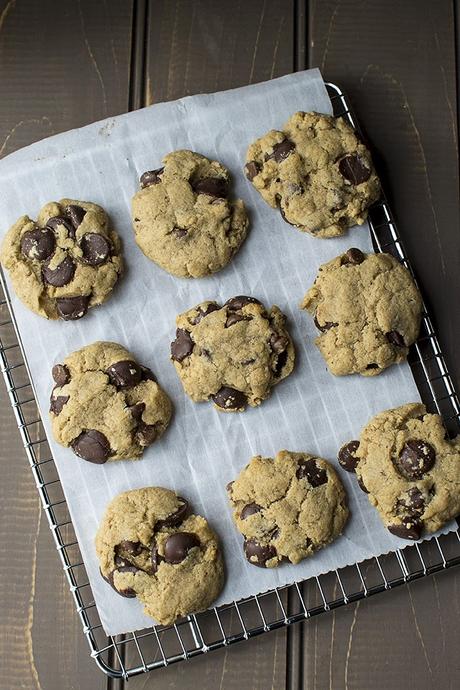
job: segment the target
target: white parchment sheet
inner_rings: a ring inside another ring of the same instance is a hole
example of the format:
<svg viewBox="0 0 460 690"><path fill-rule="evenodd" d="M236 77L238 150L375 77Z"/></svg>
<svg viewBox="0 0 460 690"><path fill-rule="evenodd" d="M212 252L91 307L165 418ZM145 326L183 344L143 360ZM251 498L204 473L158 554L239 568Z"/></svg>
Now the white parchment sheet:
<svg viewBox="0 0 460 690"><path fill-rule="evenodd" d="M190 501L195 511L207 517L223 541L227 575L226 585L217 603L224 603L341 567L407 544L386 531L353 477L338 469L350 498L351 518L342 538L297 566L287 565L267 571L248 564L242 554L242 539L233 526L224 488L255 453L271 456L281 448L309 451L335 463L338 446L356 436L370 417L381 410L420 399L408 365L399 365L372 379L355 376L336 378L329 374L313 342L316 332L312 319L297 306L314 279L319 265L352 246L372 250L367 227L353 228L345 238L318 240L284 223L279 213L267 206L242 173L246 148L253 139L283 124L295 110L333 112L320 73L314 69L264 83L212 95L201 95L153 106L47 139L17 152L0 161L0 226L2 235L22 213L35 219L42 204L65 197L93 201L105 207L123 241L127 272L109 301L77 322L49 322L27 310L9 290L50 444L65 492L103 627L109 635L147 627L153 622L143 615L139 601L121 598L100 578L93 540L106 505L119 491L156 484L174 489ZM146 451L142 460L92 465L52 441L48 419L51 367L72 351L97 340L116 340L131 350L141 363L151 367L175 404L175 417L163 438ZM192 280L174 278L143 256L135 243L130 220L130 199L138 189L138 178L143 171L160 167L162 157L172 150L188 148L220 161L233 173L234 195L246 201L252 225L247 241L228 267L212 277ZM237 294L254 295L267 305L276 304L286 313L298 355L295 370L260 407L240 414L222 414L206 403L195 404L186 397L169 357L169 345L175 334L175 315L205 299L225 300Z"/></svg>

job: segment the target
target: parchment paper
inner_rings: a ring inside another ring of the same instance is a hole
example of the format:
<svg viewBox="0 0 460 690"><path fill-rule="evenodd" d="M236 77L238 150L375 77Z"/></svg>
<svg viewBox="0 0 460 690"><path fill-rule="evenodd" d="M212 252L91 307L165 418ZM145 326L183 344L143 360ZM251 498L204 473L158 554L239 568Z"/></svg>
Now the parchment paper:
<svg viewBox="0 0 460 690"><path fill-rule="evenodd" d="M313 342L316 332L312 318L297 306L314 279L318 266L352 246L372 250L367 227L353 228L344 239L318 240L284 223L278 212L266 205L242 174L246 148L253 139L283 124L295 110L333 112L319 71L311 70L260 84L212 95L195 96L147 108L56 136L16 152L0 162L0 225L2 234L24 212L35 219L42 204L65 197L93 201L105 207L123 241L127 273L109 301L77 322L48 322L26 309L9 290L51 448L58 468L101 620L107 634L118 634L152 625L137 600L122 599L100 578L93 540L99 521L109 500L123 490L151 485L170 487L189 499L196 512L206 516L222 538L227 570L226 585L217 603L225 603L387 552L408 543L389 534L353 478L338 469L350 497L351 518L342 538L297 566L287 565L266 572L247 563L242 555L242 539L233 525L224 487L255 454L274 455L279 449L306 450L335 462L338 446L359 434L360 428L378 411L420 399L408 365L399 365L372 379L356 376L337 378L329 374ZM93 465L75 457L72 451L56 444L51 436L47 413L52 382L49 370L69 353L96 340L115 340L130 349L141 363L151 367L175 403L175 417L165 436L146 451L142 460ZM130 198L138 188L138 177L144 170L158 168L165 153L185 147L221 161L233 174L234 194L246 202L252 219L249 237L229 267L212 277L198 280L175 279L144 257L135 244L130 221ZM287 314L298 357L295 370L260 407L241 414L221 414L208 403L195 404L186 397L168 355L175 330L175 315L205 299L223 301L236 294L253 294L267 305L276 304Z"/></svg>

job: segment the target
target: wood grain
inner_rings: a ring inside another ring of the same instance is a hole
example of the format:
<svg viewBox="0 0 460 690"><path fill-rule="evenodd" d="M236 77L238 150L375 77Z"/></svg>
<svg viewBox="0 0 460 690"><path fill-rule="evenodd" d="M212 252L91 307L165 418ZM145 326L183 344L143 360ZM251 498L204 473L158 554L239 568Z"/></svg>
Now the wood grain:
<svg viewBox="0 0 460 690"><path fill-rule="evenodd" d="M0 105L0 156L41 138L128 109L131 24L131 2L95 2L9 0L0 2L0 82L2 86ZM5 387L0 385L0 455L3 470L0 486L1 516L1 540L5 547L0 551L0 655L2 662L0 686L11 690L22 688L29 690L96 690L106 688L107 680L92 661L46 519L41 510L38 496L7 398Z"/></svg>

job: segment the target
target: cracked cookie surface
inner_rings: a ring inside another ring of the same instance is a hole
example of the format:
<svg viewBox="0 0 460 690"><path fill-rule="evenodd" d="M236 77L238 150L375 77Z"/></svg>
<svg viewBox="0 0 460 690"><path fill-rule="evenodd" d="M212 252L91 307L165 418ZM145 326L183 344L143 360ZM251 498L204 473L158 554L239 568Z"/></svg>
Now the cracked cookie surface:
<svg viewBox="0 0 460 690"><path fill-rule="evenodd" d="M172 412L171 400L156 381L152 371L138 364L132 354L119 344L100 341L85 347L71 354L53 367L52 374L55 383L50 400L50 415L54 437L60 444L71 448L76 455L90 462L101 464L109 460L133 459L141 456L144 450L161 436L169 424Z"/></svg>
<svg viewBox="0 0 460 690"><path fill-rule="evenodd" d="M380 197L380 184L375 172L370 153L349 125L343 119L313 112L296 112L286 123L281 130L272 130L249 146L246 157L245 174L267 203L274 208L278 206L285 221L317 237L325 238L343 235L349 227L366 221L368 207Z"/></svg>
<svg viewBox="0 0 460 690"><path fill-rule="evenodd" d="M222 269L239 249L247 234L248 220L244 204L241 200L230 201L228 193L230 177L226 168L217 161L212 161L197 153L185 150L169 153L163 160L163 167L153 171L147 171L140 177L141 189L132 199L133 224L136 242L145 255L171 274L181 277L202 277Z"/></svg>
<svg viewBox="0 0 460 690"><path fill-rule="evenodd" d="M91 307L98 305L106 300L122 272L121 244L118 235L110 227L106 213L99 205L88 202L63 199L58 202L50 202L41 209L36 222L24 215L10 228L3 241L0 256L1 263L9 272L16 293L23 303L37 314L50 319L74 320L83 317Z"/></svg>
<svg viewBox="0 0 460 690"><path fill-rule="evenodd" d="M408 270L389 254L364 254L358 249L352 249L321 266L313 285L306 294L300 306L314 316L315 324L321 333L315 341L331 373L338 376L356 373L368 376L376 375L392 364L404 361L407 357L409 346L415 342L419 332L422 309L421 297Z"/></svg>
<svg viewBox="0 0 460 690"><path fill-rule="evenodd" d="M238 296L230 299L222 306L213 301L204 302L178 316L176 320L176 338L171 344L171 356L186 393L196 402L211 399L220 411L242 411L247 405L256 406L269 396L272 387L292 372L295 358L294 346L285 325L285 317L277 306L272 306L269 312L257 299L247 296Z"/></svg>
<svg viewBox="0 0 460 690"><path fill-rule="evenodd" d="M353 441L343 446L339 454L339 463L349 471L355 471L360 487L366 492L371 503L376 507L385 526L398 537L415 540L419 539L424 531L431 533L441 528L446 522L460 514L460 438L449 440L440 415L428 413L422 403L413 403L379 413L362 430L359 441ZM354 467L347 468L345 459L349 452L349 444L353 444Z"/></svg>
<svg viewBox="0 0 460 690"><path fill-rule="evenodd" d="M114 498L107 508L96 537L96 548L102 576L121 596L132 598L137 597L144 605L144 612L163 625L169 625L179 618L208 608L217 597L223 585L224 575L223 562L217 537L203 517L191 514L188 502L170 490L158 487L148 487L122 493Z"/></svg>
<svg viewBox="0 0 460 690"><path fill-rule="evenodd" d="M274 568L285 560L295 564L331 542L342 533L349 514L345 490L333 467L326 461L313 455L282 450L278 452L274 459L256 455L227 488L236 526L244 537L244 552L248 562L260 567Z"/></svg>

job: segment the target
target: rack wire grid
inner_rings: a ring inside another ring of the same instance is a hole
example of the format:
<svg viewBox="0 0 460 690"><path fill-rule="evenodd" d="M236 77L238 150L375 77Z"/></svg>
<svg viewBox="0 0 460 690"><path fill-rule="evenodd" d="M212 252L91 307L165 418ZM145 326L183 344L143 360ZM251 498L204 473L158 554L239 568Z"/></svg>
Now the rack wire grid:
<svg viewBox="0 0 460 690"><path fill-rule="evenodd" d="M460 564L460 535L459 530L344 568L305 581L282 587L191 616L169 627L158 626L124 635L107 637L102 628L68 511L64 495L42 425L3 275L0 270L0 354L2 371L15 417L37 487L90 649L90 653L100 668L111 677L127 679L131 676L163 667L312 617L450 567ZM460 432L459 403L429 316L424 310L420 335L410 352L409 361L422 399L429 410L442 415L449 433L455 435ZM384 198L370 209L369 224L375 250L391 253L411 270L387 202ZM327 84L335 115L344 117L360 132L346 97L335 84Z"/></svg>

